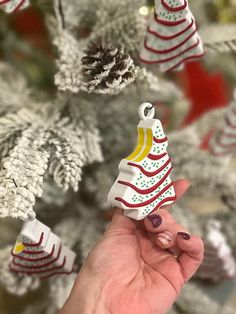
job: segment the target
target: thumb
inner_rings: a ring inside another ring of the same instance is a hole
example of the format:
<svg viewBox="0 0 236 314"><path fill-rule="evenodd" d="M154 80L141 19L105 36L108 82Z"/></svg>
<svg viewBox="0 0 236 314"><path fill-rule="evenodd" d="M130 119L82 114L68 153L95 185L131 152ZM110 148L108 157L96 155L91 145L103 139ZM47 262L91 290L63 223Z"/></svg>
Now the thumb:
<svg viewBox="0 0 236 314"><path fill-rule="evenodd" d="M138 223L138 221L132 219L124 215L123 210L121 209L116 209L111 222L109 226L108 227L106 232L114 231L118 232L122 234L127 233L134 233Z"/></svg>

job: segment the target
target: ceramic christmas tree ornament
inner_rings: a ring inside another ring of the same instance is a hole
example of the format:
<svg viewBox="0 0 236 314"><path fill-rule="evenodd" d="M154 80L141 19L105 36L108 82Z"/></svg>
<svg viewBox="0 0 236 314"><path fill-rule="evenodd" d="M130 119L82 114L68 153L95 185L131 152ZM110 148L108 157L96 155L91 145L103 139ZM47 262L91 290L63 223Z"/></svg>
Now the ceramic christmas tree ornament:
<svg viewBox="0 0 236 314"><path fill-rule="evenodd" d="M140 55L140 60L145 63L152 64L159 64L160 70L163 71L168 71L174 69L182 69L185 61L196 58L201 57L204 53L201 39L198 34L195 20L189 8L187 0L155 0L155 12L151 17L147 29L147 33L144 40Z"/></svg>
<svg viewBox="0 0 236 314"><path fill-rule="evenodd" d="M155 111L153 105L148 103L143 103L139 109L140 121L138 125L138 142L136 148L132 154L126 158L121 160L118 168L119 174L109 193L108 198L109 202L114 206L124 209L124 214L137 220L141 220L153 211L163 206L171 204L176 200L175 191L170 176L172 169L171 162L167 152L167 138L164 133L161 122L157 119L153 119ZM147 115L144 114L147 110Z"/></svg>
<svg viewBox="0 0 236 314"><path fill-rule="evenodd" d="M10 13L18 11L24 9L30 5L29 0L0 0L0 8L4 10L6 13Z"/></svg>
<svg viewBox="0 0 236 314"><path fill-rule="evenodd" d="M207 226L207 232L204 243L205 248L204 255L204 259L196 275L199 278L206 279L214 282L218 282L224 279L231 279L235 278L236 270L235 262L233 256L232 251L227 242L226 239L221 230L221 225L218 221L210 220Z"/></svg>
<svg viewBox="0 0 236 314"><path fill-rule="evenodd" d="M213 155L220 156L234 154L236 153L236 90L234 93L234 99L231 104L230 104L226 110L224 117L218 129L213 136L211 141L210 144L210 150Z"/></svg>
<svg viewBox="0 0 236 314"><path fill-rule="evenodd" d="M61 240L46 226L36 219L26 222L23 227L12 251L12 260L10 266L11 270L22 274L33 275L37 275L43 278L58 274L70 274L73 270L75 257L75 253L63 246Z"/></svg>

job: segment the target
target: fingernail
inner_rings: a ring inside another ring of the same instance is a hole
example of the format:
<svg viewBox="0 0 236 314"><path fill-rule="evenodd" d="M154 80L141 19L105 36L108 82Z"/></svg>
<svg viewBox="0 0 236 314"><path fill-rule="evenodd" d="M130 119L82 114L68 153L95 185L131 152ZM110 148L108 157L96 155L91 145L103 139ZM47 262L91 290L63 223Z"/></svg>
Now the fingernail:
<svg viewBox="0 0 236 314"><path fill-rule="evenodd" d="M192 237L187 233L183 232L179 232L177 233L182 239L187 240L188 240Z"/></svg>
<svg viewBox="0 0 236 314"><path fill-rule="evenodd" d="M187 179L185 179L185 181L188 189L191 185L191 181L190 181Z"/></svg>
<svg viewBox="0 0 236 314"><path fill-rule="evenodd" d="M152 224L154 228L156 228L160 226L162 222L162 219L160 215L152 214L154 215L148 215L147 217Z"/></svg>
<svg viewBox="0 0 236 314"><path fill-rule="evenodd" d="M157 238L164 246L168 245L171 241L172 237L172 234L169 232L166 231L158 234L157 233Z"/></svg>

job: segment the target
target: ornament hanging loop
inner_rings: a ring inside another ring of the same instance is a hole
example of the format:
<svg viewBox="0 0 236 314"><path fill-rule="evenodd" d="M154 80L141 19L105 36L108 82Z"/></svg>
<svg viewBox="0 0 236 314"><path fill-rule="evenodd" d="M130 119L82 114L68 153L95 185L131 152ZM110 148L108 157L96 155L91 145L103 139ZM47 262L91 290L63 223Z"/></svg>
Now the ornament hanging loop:
<svg viewBox="0 0 236 314"><path fill-rule="evenodd" d="M142 103L139 108L138 113L141 120L152 119L153 119L153 118L155 114L155 109L153 105L151 103L145 102L146 103Z"/></svg>

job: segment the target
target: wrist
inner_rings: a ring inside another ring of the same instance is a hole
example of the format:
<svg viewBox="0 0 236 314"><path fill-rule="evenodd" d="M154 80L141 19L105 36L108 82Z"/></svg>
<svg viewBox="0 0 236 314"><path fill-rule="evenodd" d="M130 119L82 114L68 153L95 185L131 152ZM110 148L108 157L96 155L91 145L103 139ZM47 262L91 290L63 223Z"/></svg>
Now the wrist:
<svg viewBox="0 0 236 314"><path fill-rule="evenodd" d="M108 282L103 280L97 276L91 276L90 272L82 270L79 274L76 281L75 286L74 298L76 298L75 302L77 303L77 308L78 308L77 312L81 314L111 314L110 309L109 303L108 296L109 295Z"/></svg>
<svg viewBox="0 0 236 314"><path fill-rule="evenodd" d="M102 290L98 288L98 289L94 288L95 282L90 282L90 285L93 285L93 289L85 289L87 290L84 294L84 291L80 290L78 292L77 297L78 309L78 313L83 314L110 314L110 310L109 312L108 307L107 301L103 294Z"/></svg>

